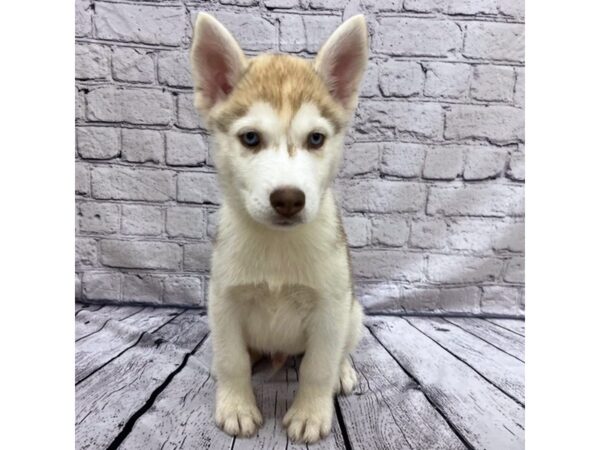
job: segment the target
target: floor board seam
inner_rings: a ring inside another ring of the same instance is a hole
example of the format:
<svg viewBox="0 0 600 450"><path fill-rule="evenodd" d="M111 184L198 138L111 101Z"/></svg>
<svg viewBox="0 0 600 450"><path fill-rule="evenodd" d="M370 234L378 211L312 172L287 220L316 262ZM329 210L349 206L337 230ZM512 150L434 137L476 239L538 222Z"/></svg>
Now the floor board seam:
<svg viewBox="0 0 600 450"><path fill-rule="evenodd" d="M181 363L173 372L169 373L165 379L150 395L144 404L135 412L128 419L123 428L107 448L107 450L116 450L131 432L137 421L143 414L151 408L157 398L168 386L177 374L185 368L189 359L202 345L208 337L209 333L207 332L191 351L185 354Z"/></svg>
<svg viewBox="0 0 600 450"><path fill-rule="evenodd" d="M422 385L416 377L406 369L390 350L386 347L369 326L365 325L366 327L374 338L384 349L413 382L416 384L429 404L437 411L440 416L447 424L457 437L465 446L468 450L475 450L475 447L471 444L454 423L450 420L436 403L428 395Z"/></svg>
<svg viewBox="0 0 600 450"><path fill-rule="evenodd" d="M509 328L503 326L494 322L490 322L489 320L486 320L491 318L484 318L485 321L489 323L505 330L515 334L524 338L525 338L525 335L515 331Z"/></svg>
<svg viewBox="0 0 600 450"><path fill-rule="evenodd" d="M335 411L340 429L342 436L344 444L346 450L351 450L353 449L344 420L342 413L341 408L337 395L334 399L334 403Z"/></svg>
<svg viewBox="0 0 600 450"><path fill-rule="evenodd" d="M432 341L455 358L463 363L471 369L489 383L512 400L519 404L520 406L525 407L524 403L506 391L479 371L466 361L441 344L414 325L407 320L405 321L416 330Z"/></svg>
<svg viewBox="0 0 600 450"><path fill-rule="evenodd" d="M444 318L443 320L450 324L455 326L467 333L477 338L504 353L514 358L523 363L525 363L526 362L522 359L510 353L498 346L492 343L480 336L464 328L460 325L450 321Z"/></svg>

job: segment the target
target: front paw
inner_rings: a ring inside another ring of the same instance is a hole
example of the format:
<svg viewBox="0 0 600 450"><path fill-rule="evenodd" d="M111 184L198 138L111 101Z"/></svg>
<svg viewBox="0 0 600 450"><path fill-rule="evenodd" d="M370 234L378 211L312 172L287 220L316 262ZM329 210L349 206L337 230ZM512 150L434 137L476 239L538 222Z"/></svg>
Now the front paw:
<svg viewBox="0 0 600 450"><path fill-rule="evenodd" d="M215 416L217 424L223 431L230 435L248 437L253 435L262 424L262 416L256 405L254 398L235 394L217 395L216 411Z"/></svg>
<svg viewBox="0 0 600 450"><path fill-rule="evenodd" d="M312 443L328 435L331 429L333 410L333 398L328 396L303 399L296 399L293 404L284 417L283 423L287 430L288 437L293 441L299 442Z"/></svg>

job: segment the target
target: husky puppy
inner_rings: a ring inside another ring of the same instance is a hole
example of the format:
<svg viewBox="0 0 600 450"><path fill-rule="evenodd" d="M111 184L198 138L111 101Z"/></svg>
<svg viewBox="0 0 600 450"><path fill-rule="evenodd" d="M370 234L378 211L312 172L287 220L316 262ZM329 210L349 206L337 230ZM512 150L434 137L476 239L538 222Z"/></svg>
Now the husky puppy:
<svg viewBox="0 0 600 450"><path fill-rule="evenodd" d="M353 294L350 264L344 230L331 188L342 154L344 136L357 103L358 89L367 62L368 36L364 16L356 16L343 23L324 44L314 61L287 55L264 54L248 59L225 27L210 15L200 13L195 24L191 54L192 70L195 86L195 105L213 135L216 145L215 161L223 194L217 236L213 252L208 307L213 346L213 369L217 382L215 419L218 425L230 435L251 436L263 422L251 385L251 354L280 355L303 355L299 371L299 386L296 396L283 421L291 440L312 443L330 432L334 408L333 397L336 392L350 394L358 381L348 356L359 340L362 327L362 309Z"/></svg>

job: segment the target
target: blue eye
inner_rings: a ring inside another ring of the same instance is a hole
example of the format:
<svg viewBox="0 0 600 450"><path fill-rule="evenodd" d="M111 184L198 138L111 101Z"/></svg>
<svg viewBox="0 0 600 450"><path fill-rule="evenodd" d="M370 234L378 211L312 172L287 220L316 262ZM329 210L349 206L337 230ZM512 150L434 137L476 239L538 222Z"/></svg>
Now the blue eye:
<svg viewBox="0 0 600 450"><path fill-rule="evenodd" d="M324 144L325 138L325 136L321 133L315 132L313 132L308 135L307 142L307 144L308 148L312 149L316 149L320 148Z"/></svg>
<svg viewBox="0 0 600 450"><path fill-rule="evenodd" d="M260 143L260 136L257 132L253 131L249 131L244 133L240 135L240 140L241 142L244 146L252 148L258 146Z"/></svg>

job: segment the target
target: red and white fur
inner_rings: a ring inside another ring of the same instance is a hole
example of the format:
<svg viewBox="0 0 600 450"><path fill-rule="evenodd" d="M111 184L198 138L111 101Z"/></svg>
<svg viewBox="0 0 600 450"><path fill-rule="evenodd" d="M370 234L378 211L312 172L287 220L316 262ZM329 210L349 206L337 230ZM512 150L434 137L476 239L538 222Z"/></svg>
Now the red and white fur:
<svg viewBox="0 0 600 450"><path fill-rule="evenodd" d="M333 397L336 392L350 394L358 381L348 356L359 340L362 327L362 309L353 294L350 264L345 236L331 186L342 156L343 139L357 102L359 84L366 66L368 49L366 24L363 16L356 16L343 23L325 43L314 61L286 55L261 55L248 59L225 27L209 15L200 14L196 21L191 56L195 90L195 103L215 139L215 159L223 194L217 237L213 253L208 308L213 347L213 368L217 381L215 422L228 434L242 436L251 436L263 422L251 385L251 352L272 355L303 355L299 373L299 386L296 396L283 421L291 440L313 443L330 432L334 408ZM273 200L275 191L283 190L283 195Z"/></svg>

